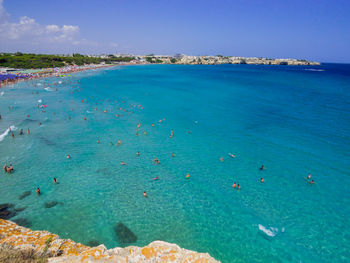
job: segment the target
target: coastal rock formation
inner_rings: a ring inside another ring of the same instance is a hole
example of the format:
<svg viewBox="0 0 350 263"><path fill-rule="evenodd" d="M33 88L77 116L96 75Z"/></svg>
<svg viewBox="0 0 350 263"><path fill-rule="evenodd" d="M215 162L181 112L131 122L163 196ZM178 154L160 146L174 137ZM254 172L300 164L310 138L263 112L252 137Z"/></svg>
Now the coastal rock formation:
<svg viewBox="0 0 350 263"><path fill-rule="evenodd" d="M75 262L186 262L188 263L193 262L204 263L219 262L206 253L199 253L181 248L177 245L161 241L155 241L144 247L131 246L124 248L116 248L107 250L103 244L96 247L91 247L80 244L68 239L60 239L59 236L46 231L33 231L27 228L19 226L10 221L0 219L0 247L9 247L15 250L30 250L35 251L35 253L44 257L48 257L48 262L52 263Z"/></svg>

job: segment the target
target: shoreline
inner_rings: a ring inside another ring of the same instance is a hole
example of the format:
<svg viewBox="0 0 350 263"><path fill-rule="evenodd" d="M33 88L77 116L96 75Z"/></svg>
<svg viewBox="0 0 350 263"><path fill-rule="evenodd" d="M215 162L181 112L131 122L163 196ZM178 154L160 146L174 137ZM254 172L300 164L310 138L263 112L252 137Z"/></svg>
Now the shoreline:
<svg viewBox="0 0 350 263"><path fill-rule="evenodd" d="M102 244L94 247L87 246L73 241L69 239L61 239L58 235L45 231L32 231L31 229L20 226L11 221L0 219L0 260L4 251L11 254L16 254L16 252L25 253L31 253L32 256L44 261L52 263L75 262L190 262L216 263L221 262L216 260L207 253L200 253L182 248L175 244L162 241L154 241L143 247L131 246L108 249Z"/></svg>
<svg viewBox="0 0 350 263"><path fill-rule="evenodd" d="M110 67L119 66L114 64L113 65L107 64L92 64L94 65L83 66L73 67L75 66L70 67L58 68L58 72L56 68L47 68L41 71L44 73L40 73L39 69L38 72L29 74L28 75L27 77L19 77L15 79L11 80L6 80L0 81L0 88L11 85L16 84L20 82L27 81L49 77L76 73L89 70L106 68ZM20 75L18 76L22 76L24 75Z"/></svg>

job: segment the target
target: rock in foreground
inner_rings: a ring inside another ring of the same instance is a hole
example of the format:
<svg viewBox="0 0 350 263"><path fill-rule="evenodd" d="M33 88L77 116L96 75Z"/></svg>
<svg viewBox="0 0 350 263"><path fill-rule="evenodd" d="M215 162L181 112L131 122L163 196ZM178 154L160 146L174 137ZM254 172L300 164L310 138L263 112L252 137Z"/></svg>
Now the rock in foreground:
<svg viewBox="0 0 350 263"><path fill-rule="evenodd" d="M17 250L26 250L33 251L39 255L48 257L48 262L54 263L73 262L188 262L186 263L195 262L201 263L210 262L218 262L207 253L199 253L181 248L177 245L161 241L155 241L144 247L131 246L124 248L116 248L107 250L105 246L101 245L96 247L89 247L68 239L60 239L58 235L53 234L46 231L33 231L27 228L19 226L10 221L0 219L0 246L9 246Z"/></svg>

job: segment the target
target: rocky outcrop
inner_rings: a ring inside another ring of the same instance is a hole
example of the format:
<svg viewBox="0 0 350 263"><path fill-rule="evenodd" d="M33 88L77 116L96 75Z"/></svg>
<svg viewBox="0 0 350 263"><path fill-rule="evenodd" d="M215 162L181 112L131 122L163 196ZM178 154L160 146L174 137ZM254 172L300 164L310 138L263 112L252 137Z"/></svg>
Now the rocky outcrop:
<svg viewBox="0 0 350 263"><path fill-rule="evenodd" d="M116 248L107 250L103 244L96 247L91 247L80 244L68 239L60 239L59 236L46 231L33 231L27 228L18 225L10 221L0 219L0 246L4 246L19 250L34 250L38 255L42 255L48 257L48 262L54 263L73 262L188 262L186 263L195 262L201 263L218 262L207 253L199 253L181 248L177 245L161 241L155 241L144 247L131 246L124 248Z"/></svg>

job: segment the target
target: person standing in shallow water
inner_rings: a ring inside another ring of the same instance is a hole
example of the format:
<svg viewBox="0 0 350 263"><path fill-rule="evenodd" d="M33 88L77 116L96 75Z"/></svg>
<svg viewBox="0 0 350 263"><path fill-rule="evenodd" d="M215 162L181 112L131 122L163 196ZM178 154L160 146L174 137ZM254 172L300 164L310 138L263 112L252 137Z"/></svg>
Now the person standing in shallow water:
<svg viewBox="0 0 350 263"><path fill-rule="evenodd" d="M37 188L36 191L37 195L40 195L41 193L39 188Z"/></svg>

